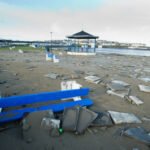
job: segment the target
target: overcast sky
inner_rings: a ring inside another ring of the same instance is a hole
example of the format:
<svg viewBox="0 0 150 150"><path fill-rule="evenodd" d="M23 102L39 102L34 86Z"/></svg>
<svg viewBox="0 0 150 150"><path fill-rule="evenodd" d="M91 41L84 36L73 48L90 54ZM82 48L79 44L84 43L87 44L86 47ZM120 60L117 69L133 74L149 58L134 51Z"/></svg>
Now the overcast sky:
<svg viewBox="0 0 150 150"><path fill-rule="evenodd" d="M150 44L150 0L0 0L0 38L14 39L21 40L50 40L50 32L53 32L53 39L65 39L66 35L70 35L83 30L92 34L100 37L100 39L124 42L134 42Z"/></svg>

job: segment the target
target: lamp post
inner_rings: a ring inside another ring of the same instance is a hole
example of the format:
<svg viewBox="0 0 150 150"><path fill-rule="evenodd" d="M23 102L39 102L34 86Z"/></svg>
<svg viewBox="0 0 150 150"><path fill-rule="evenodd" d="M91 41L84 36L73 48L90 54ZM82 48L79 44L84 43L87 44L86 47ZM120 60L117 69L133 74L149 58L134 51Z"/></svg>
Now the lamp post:
<svg viewBox="0 0 150 150"><path fill-rule="evenodd" d="M52 32L50 32L51 36L51 54L52 52Z"/></svg>

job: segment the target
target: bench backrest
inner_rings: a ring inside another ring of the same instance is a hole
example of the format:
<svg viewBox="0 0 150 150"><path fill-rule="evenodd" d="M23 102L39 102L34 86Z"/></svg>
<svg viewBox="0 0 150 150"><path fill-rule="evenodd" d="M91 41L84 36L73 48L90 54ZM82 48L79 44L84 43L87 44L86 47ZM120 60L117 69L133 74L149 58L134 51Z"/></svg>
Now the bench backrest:
<svg viewBox="0 0 150 150"><path fill-rule="evenodd" d="M84 96L88 95L89 91L89 88L85 88L81 89L69 90L62 91L50 92L46 93L32 94L27 95L15 96L10 97L0 98L0 107L7 107L23 105L31 104L36 103L49 101L65 99L66 98L70 98L80 96Z"/></svg>

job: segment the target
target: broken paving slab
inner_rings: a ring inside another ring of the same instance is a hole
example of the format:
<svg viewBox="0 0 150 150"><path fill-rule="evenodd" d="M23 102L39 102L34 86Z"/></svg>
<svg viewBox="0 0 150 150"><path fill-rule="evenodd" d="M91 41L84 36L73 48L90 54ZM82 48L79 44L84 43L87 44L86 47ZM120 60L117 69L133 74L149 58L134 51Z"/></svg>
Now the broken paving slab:
<svg viewBox="0 0 150 150"><path fill-rule="evenodd" d="M59 129L60 125L60 120L48 118L49 117L45 117L42 119L41 126L44 130L45 129L55 129L53 128Z"/></svg>
<svg viewBox="0 0 150 150"><path fill-rule="evenodd" d="M150 86L140 85L138 85L140 91L146 92L150 92Z"/></svg>
<svg viewBox="0 0 150 150"><path fill-rule="evenodd" d="M129 96L129 98L131 101L131 103L138 105L145 103L137 97L135 96Z"/></svg>
<svg viewBox="0 0 150 150"><path fill-rule="evenodd" d="M123 98L128 95L129 92L125 92L121 93L118 92L118 93L111 90L107 90L106 93L110 95L113 95Z"/></svg>
<svg viewBox="0 0 150 150"><path fill-rule="evenodd" d="M150 68L144 68L144 70L142 71L149 72L150 72Z"/></svg>
<svg viewBox="0 0 150 150"><path fill-rule="evenodd" d="M121 84L115 83L107 83L109 84L105 85L113 91L122 91L127 90L129 89Z"/></svg>
<svg viewBox="0 0 150 150"><path fill-rule="evenodd" d="M87 72L86 74L90 76L95 76L97 74L94 72Z"/></svg>
<svg viewBox="0 0 150 150"><path fill-rule="evenodd" d="M112 80L112 84L113 83L119 84L125 86L130 86L130 84L120 80Z"/></svg>
<svg viewBox="0 0 150 150"><path fill-rule="evenodd" d="M107 126L112 126L113 124L113 123L108 112L96 112L98 115L94 121L92 122L91 126L98 126L102 127Z"/></svg>
<svg viewBox="0 0 150 150"><path fill-rule="evenodd" d="M142 121L150 121L150 118L142 117Z"/></svg>
<svg viewBox="0 0 150 150"><path fill-rule="evenodd" d="M80 106L80 111L78 119L77 127L76 131L79 133L83 133L90 124L97 118L98 114L88 109L81 107Z"/></svg>
<svg viewBox="0 0 150 150"><path fill-rule="evenodd" d="M60 76L57 74L46 74L45 77L53 79L56 79Z"/></svg>
<svg viewBox="0 0 150 150"><path fill-rule="evenodd" d="M145 82L150 82L150 77L145 77L141 78L138 78L141 80Z"/></svg>
<svg viewBox="0 0 150 150"><path fill-rule="evenodd" d="M90 82L98 84L101 80L99 77L95 76L86 76L84 79Z"/></svg>
<svg viewBox="0 0 150 150"><path fill-rule="evenodd" d="M114 123L116 124L131 123L142 123L140 119L135 116L134 114L124 113L122 112L108 111Z"/></svg>
<svg viewBox="0 0 150 150"><path fill-rule="evenodd" d="M150 137L146 131L144 131L144 129L140 127L134 127L136 128L131 128L126 130L124 133L124 134L137 140L145 143L149 145L150 145Z"/></svg>
<svg viewBox="0 0 150 150"><path fill-rule="evenodd" d="M62 126L63 130L70 131L76 131L77 124L79 113L80 108L78 107L75 107L71 108L65 108L63 114L63 121Z"/></svg>
<svg viewBox="0 0 150 150"><path fill-rule="evenodd" d="M122 73L118 73L117 75L121 77L127 77L127 75Z"/></svg>
<svg viewBox="0 0 150 150"><path fill-rule="evenodd" d="M74 73L79 74L84 74L84 71L79 70L75 70Z"/></svg>

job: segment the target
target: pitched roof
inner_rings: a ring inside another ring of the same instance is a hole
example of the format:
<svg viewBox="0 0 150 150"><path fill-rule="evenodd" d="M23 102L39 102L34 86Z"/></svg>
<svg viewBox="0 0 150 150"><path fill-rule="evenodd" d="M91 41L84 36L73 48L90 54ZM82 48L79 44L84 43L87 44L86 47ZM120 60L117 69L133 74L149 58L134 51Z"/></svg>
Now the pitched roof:
<svg viewBox="0 0 150 150"><path fill-rule="evenodd" d="M95 36L88 33L82 30L82 31L79 32L69 36L67 36L68 38L77 39L95 39L100 37L96 36Z"/></svg>

